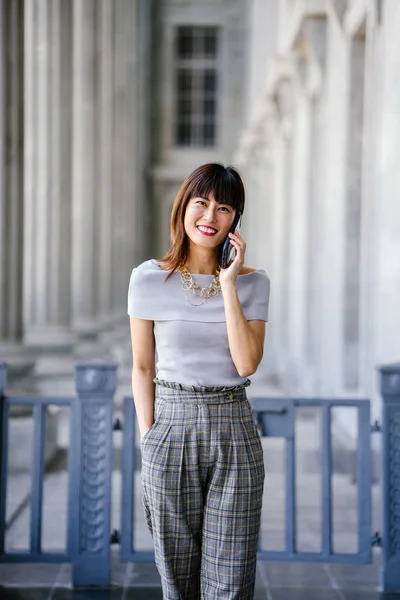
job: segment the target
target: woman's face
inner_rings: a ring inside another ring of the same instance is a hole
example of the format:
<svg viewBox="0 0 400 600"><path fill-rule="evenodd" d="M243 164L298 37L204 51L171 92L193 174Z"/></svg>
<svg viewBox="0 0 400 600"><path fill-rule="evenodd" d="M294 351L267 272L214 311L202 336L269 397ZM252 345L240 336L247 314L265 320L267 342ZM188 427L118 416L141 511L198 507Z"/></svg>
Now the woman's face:
<svg viewBox="0 0 400 600"><path fill-rule="evenodd" d="M191 198L188 203L185 214L184 223L185 231L191 242L197 245L210 248L216 248L224 241L227 236L235 215L235 209L228 205L217 203L212 195L207 198L199 197Z"/></svg>

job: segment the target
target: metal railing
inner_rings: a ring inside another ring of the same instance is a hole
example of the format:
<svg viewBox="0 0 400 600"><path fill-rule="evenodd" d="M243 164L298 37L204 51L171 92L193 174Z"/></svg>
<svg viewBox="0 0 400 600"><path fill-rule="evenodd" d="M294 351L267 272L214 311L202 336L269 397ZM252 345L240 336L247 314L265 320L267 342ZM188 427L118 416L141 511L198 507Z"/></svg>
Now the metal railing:
<svg viewBox="0 0 400 600"><path fill-rule="evenodd" d="M286 439L285 466L286 480L285 484L286 498L285 515L286 547L284 551L259 550L259 559L281 561L368 563L372 562L371 539L371 522L372 518L371 497L372 482L370 432L370 402L366 400L299 398L285 399L275 398L256 398L252 400L253 411L260 426L262 435L268 437L280 437ZM334 408L356 409L358 414L357 465L356 484L358 488L358 552L338 553L333 550L333 529L332 482L333 472L331 432L333 427L331 415ZM296 531L297 527L296 494L295 409L301 407L310 407L319 408L321 412L321 428L320 437L321 441L320 464L321 488L321 552L305 552L297 549Z"/></svg>
<svg viewBox="0 0 400 600"><path fill-rule="evenodd" d="M62 407L70 407L75 398L63 398L59 397L54 399L30 396L9 396L2 399L1 438L0 523L0 561L5 562L66 562L71 560L71 552L69 547L66 552L61 550L57 552L42 552L42 515L44 472L45 426L45 408L51 404ZM29 550L25 552L5 552L7 479L9 448L8 440L9 436L9 409L15 406L32 406L34 423L32 457L30 508L31 515L30 528L30 537ZM71 476L71 461L69 461L69 471Z"/></svg>
<svg viewBox="0 0 400 600"><path fill-rule="evenodd" d="M110 559L110 543L121 542L121 560L152 560L153 552L137 552L133 547L135 520L134 510L135 436L135 413L132 398L124 398L121 533L117 532L110 536L111 512L111 484L113 445L113 427L113 408L117 377L117 365L102 363L83 363L76 366L76 396L69 398L47 398L31 396L8 396L3 393L6 387L6 364L0 364L0 430L2 435L0 445L0 562L72 562L74 585L109 585L111 580ZM371 523L371 479L370 404L368 400L355 400L304 398L250 398L262 436L285 438L285 486L286 491L285 514L285 547L284 551L259 550L258 559L294 561L355 562L362 563L371 562L371 545L382 546L381 589L385 591L400 589L400 364L381 368L382 426L373 425L373 429L382 431L382 479L381 483L382 531L372 536ZM334 553L332 545L332 472L331 411L338 407L353 407L358 413L358 455L356 481L358 488L358 551L352 554ZM44 416L47 405L70 406L71 418L68 470L69 474L67 548L65 552L43 552L41 546L43 509L44 453ZM34 406L34 425L30 539L29 550L25 552L7 552L4 545L7 480L9 410L12 405L28 405ZM304 406L320 407L321 413L321 456L320 461L321 483L321 552L297 551L296 528L296 484L295 409Z"/></svg>
<svg viewBox="0 0 400 600"><path fill-rule="evenodd" d="M0 562L72 562L74 585L109 585L111 578L110 557L111 482L113 445L112 440L112 423L114 396L116 385L116 364L90 363L80 363L76 367L76 397L5 396L7 369L6 363L0 363L0 403L1 458L0 487ZM68 462L68 499L67 544L66 551L46 552L42 550L43 491L45 466L44 462L45 432L45 408L50 405L70 407L70 436ZM23 552L7 551L5 545L8 455L9 408L15 406L33 405L34 424L30 503L31 517L29 549Z"/></svg>
<svg viewBox="0 0 400 600"><path fill-rule="evenodd" d="M366 400L335 400L307 398L258 398L250 398L254 415L262 436L283 438L285 442L285 550L263 550L259 538L258 559L278 561L367 563L372 562L371 539L371 486L370 402ZM350 553L335 553L333 547L333 535L332 478L333 474L331 432L331 410L338 407L355 408L358 413L358 455L356 484L358 488L358 552ZM321 518L322 548L320 552L305 552L297 549L296 528L297 521L296 498L296 466L295 411L297 407L316 407L321 409L321 458L320 462L321 488ZM121 537L121 559L127 561L143 561L154 560L154 552L136 550L133 544L135 516L132 499L135 495L134 483L135 461L135 416L132 397L125 397L124 408L123 484L122 519L124 524Z"/></svg>

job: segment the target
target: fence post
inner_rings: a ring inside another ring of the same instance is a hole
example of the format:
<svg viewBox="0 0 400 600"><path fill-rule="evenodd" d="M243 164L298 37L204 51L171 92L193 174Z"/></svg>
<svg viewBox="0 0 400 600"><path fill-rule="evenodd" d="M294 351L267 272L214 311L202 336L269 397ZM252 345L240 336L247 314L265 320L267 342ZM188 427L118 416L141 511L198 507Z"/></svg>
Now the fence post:
<svg viewBox="0 0 400 600"><path fill-rule="evenodd" d="M111 485L113 449L112 444L112 429L113 403L117 380L117 365L99 362L85 362L76 365L76 381L77 397L73 404L71 424L70 451L71 469L69 507L69 538L72 563L72 577L74 586L106 586L111 584L110 546L111 516Z"/></svg>
<svg viewBox="0 0 400 600"><path fill-rule="evenodd" d="M0 362L0 557L4 552L4 542L6 515L6 504L7 452L7 448L8 442L6 433L8 430L8 425L5 421L7 415L4 396L7 385L7 363L3 362Z"/></svg>
<svg viewBox="0 0 400 600"><path fill-rule="evenodd" d="M380 368L380 383L382 399L382 504L382 538L383 542L381 571L380 576L381 590L386 591L400 590L400 363Z"/></svg>

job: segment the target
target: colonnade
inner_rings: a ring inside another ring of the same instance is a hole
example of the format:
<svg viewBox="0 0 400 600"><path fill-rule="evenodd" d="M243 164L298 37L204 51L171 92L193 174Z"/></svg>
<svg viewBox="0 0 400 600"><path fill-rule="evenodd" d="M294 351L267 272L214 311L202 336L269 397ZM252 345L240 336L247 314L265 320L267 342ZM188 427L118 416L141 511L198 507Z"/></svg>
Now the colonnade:
<svg viewBox="0 0 400 600"><path fill-rule="evenodd" d="M375 365L398 361L400 349L398 336L394 333L399 324L399 269L400 237L393 234L400 228L397 191L400 184L399 158L395 151L397 130L400 126L398 83L394 74L400 60L397 41L400 30L400 7L394 2L380 3L320 1L311 2L271 2L270 8L259 1L265 22L276 28L274 49L260 50L265 56L263 82L251 87L258 90L247 110L249 117L236 154L236 160L248 184L249 203L244 225L251 240L251 262L268 271L271 278L271 309L264 365L266 376L279 381L289 393L313 395L370 397L377 412L379 405ZM256 30L263 27L258 18L251 26Z"/></svg>
<svg viewBox="0 0 400 600"><path fill-rule="evenodd" d="M143 221L145 214L143 166L146 155L146 139L142 122L146 119L145 102L137 91L146 92L148 64L142 60L148 41L147 11L140 0L2 0L0 36L2 50L0 133L0 223L1 229L0 256L0 349L11 370L50 365L53 356L74 356L74 350L82 339L96 340L99 332L126 324L126 298L131 267L147 253Z"/></svg>

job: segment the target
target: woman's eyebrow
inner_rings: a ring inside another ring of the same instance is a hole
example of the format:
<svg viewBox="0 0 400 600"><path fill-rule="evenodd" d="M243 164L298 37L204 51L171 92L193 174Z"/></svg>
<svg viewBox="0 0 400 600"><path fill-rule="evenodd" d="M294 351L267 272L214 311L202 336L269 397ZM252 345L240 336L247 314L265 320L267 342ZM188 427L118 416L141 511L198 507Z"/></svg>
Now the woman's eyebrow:
<svg viewBox="0 0 400 600"><path fill-rule="evenodd" d="M216 200L215 200L218 205L226 206L232 208L230 207L232 206L225 202L220 202ZM209 202L210 202L210 198L206 197L208 196L202 195L200 194L198 197Z"/></svg>

